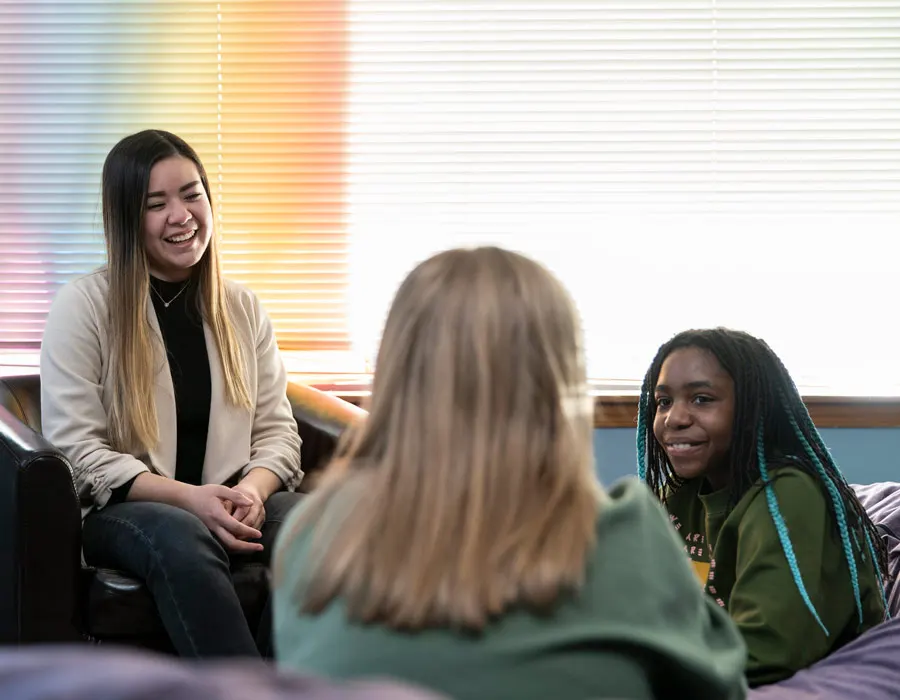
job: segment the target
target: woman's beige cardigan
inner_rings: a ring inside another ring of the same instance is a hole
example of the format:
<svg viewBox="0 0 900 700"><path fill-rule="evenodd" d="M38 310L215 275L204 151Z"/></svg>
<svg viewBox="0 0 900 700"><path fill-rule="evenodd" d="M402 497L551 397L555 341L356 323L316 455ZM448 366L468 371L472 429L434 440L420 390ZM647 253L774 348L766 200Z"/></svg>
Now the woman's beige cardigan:
<svg viewBox="0 0 900 700"><path fill-rule="evenodd" d="M161 332L153 306L148 302L147 315L159 360L154 392L160 437L158 445L145 454L126 454L110 449L107 414L111 404L113 383L109 362L110 344L107 303L108 287L106 272L102 269L66 284L55 297L47 320L40 354L42 434L66 455L71 464L83 515L106 504L112 491L146 470L173 479L175 475L176 447L176 412L174 390ZM258 466L276 473L289 490L295 489L302 479L299 438L286 393L287 377L270 321L253 292L235 282L225 281L232 323L248 369L249 394L254 401L253 412L230 405L226 399L221 362L210 328L204 324L210 366L211 400L207 446L202 475L203 483L225 483Z"/></svg>

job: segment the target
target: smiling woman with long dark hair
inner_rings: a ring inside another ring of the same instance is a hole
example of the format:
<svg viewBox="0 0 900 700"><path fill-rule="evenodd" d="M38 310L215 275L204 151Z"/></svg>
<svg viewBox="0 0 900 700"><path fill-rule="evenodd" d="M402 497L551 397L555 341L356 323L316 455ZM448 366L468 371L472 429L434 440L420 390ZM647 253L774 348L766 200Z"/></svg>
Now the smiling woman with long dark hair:
<svg viewBox="0 0 900 700"><path fill-rule="evenodd" d="M124 138L107 154L102 177L103 226L107 247L107 266L64 285L55 298L46 324L41 353L42 417L44 434L69 457L84 516L83 549L88 564L125 571L145 582L177 652L186 656L256 655L260 654L238 600L229 569L235 557L252 555L266 559L279 522L298 498L292 492L302 477L299 439L286 394L286 376L270 321L251 290L222 278L208 180L199 157L185 141L166 131L148 130Z"/></svg>

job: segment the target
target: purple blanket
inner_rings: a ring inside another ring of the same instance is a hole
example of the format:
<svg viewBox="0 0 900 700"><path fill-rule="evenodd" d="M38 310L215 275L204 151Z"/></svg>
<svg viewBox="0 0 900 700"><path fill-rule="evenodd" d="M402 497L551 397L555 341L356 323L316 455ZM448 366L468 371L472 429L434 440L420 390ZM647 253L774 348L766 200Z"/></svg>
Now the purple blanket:
<svg viewBox="0 0 900 700"><path fill-rule="evenodd" d="M0 697L4 700L439 700L438 696L425 691L418 691L402 684L385 681L338 683L278 672L273 665L258 661L189 662L142 652L90 647L85 645L80 647L36 647L0 650Z"/></svg>
<svg viewBox="0 0 900 700"><path fill-rule="evenodd" d="M776 684L755 689L749 692L748 700L896 700L900 695L900 619L892 619L870 630L854 641L808 669L799 672L789 679Z"/></svg>
<svg viewBox="0 0 900 700"><path fill-rule="evenodd" d="M873 521L880 529L888 550L889 570L893 580L886 583L886 591L889 611L892 617L900 617L900 483L887 482L861 486L852 485L861 503Z"/></svg>
<svg viewBox="0 0 900 700"><path fill-rule="evenodd" d="M867 512L881 531L889 553L889 568L894 580L887 582L886 591L889 609L892 619L870 630L859 638L811 667L796 674L788 680L751 691L749 700L895 700L900 697L900 580L900 491L900 483L880 483L869 485L853 485L854 489Z"/></svg>

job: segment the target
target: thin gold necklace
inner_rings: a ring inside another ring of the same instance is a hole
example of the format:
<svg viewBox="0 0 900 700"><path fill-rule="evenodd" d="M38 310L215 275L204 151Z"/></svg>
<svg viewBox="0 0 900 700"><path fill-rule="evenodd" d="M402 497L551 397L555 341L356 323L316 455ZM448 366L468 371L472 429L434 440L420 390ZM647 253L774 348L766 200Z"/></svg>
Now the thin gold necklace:
<svg viewBox="0 0 900 700"><path fill-rule="evenodd" d="M158 290L151 284L151 289L157 296L163 304L164 308L168 308L186 289L190 283L191 279L188 279L179 291L170 300L166 301L162 296Z"/></svg>

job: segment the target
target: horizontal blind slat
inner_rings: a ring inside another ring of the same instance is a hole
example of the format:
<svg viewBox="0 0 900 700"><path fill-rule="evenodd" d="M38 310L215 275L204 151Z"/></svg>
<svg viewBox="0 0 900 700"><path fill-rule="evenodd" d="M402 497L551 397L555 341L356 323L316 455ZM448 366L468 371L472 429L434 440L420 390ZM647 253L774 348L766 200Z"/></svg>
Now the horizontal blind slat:
<svg viewBox="0 0 900 700"><path fill-rule="evenodd" d="M591 375L639 380L658 345L670 334L689 326L737 325L769 337L802 382L861 375L852 350L843 344L796 338L792 315L753 311L784 307L781 299L817 297L808 322L841 328L841 336L866 338L866 346L891 347L898 341L869 312L867 300L888 295L889 264L878 253L900 222L900 1L796 0L682 2L571 2L479 0L463 4L422 0L351 0L347 173L351 251L350 312L355 343L372 360L392 292L410 266L436 250L453 245L502 244L534 255L556 270L571 289L584 317ZM692 304L655 314L671 289L691 290ZM829 275L854 282L837 293L816 283ZM779 280L770 292L754 282L759 280ZM865 378L883 384L884 374Z"/></svg>
<svg viewBox="0 0 900 700"><path fill-rule="evenodd" d="M343 141L340 119L344 96L346 11L342 4L330 1L204 0L188 3L169 1L21 2L0 3L0 301L0 347L38 347L48 305L60 285L104 262L99 198L101 165L109 149L120 137L143 128L164 128L179 134L197 149L208 170L219 221L225 272L252 287L268 310L284 348L347 351L345 298L346 238L343 190Z"/></svg>

